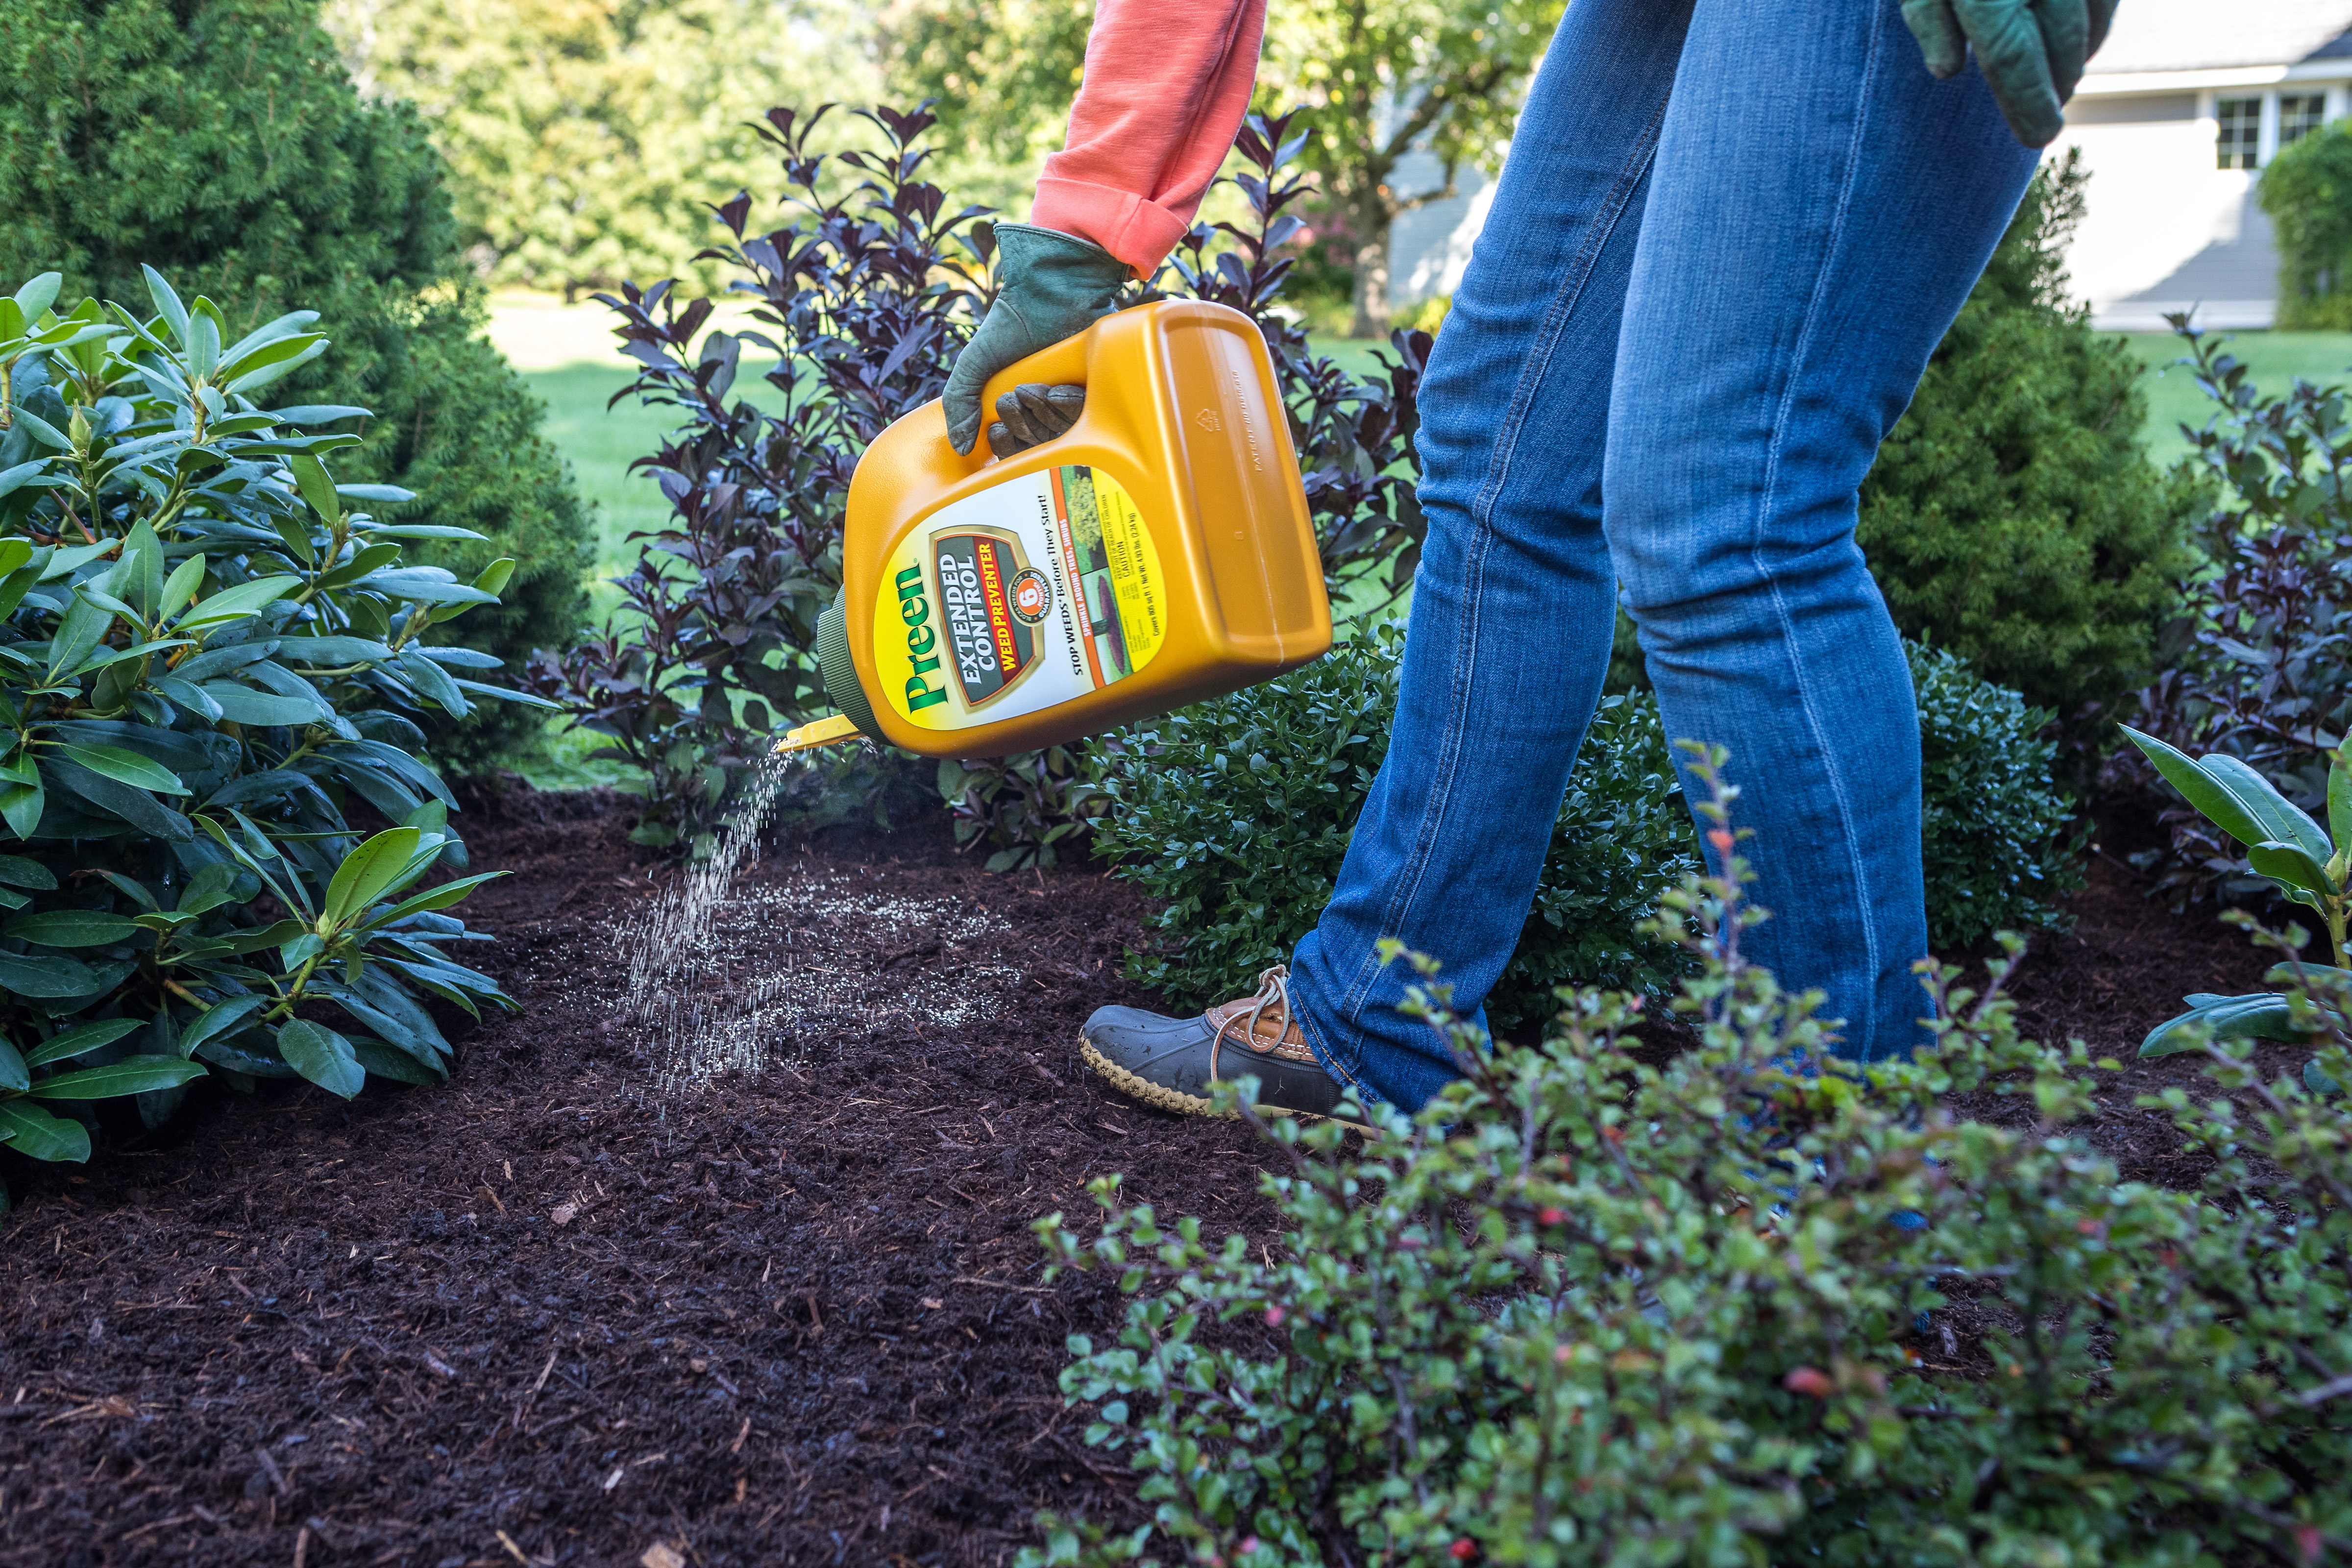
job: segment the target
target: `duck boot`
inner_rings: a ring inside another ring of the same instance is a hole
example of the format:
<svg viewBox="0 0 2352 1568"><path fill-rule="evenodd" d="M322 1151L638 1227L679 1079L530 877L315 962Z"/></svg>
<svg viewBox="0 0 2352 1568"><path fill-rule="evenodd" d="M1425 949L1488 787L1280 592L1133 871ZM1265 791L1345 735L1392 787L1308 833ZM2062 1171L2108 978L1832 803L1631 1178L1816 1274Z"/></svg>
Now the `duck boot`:
<svg viewBox="0 0 2352 1568"><path fill-rule="evenodd" d="M1080 1056L1088 1068L1119 1090L1151 1106L1184 1114L1215 1115L1211 1086L1254 1074L1261 1085L1255 1108L1261 1114L1333 1118L1363 1126L1360 1117L1341 1108L1342 1089L1318 1061L1292 1016L1286 965L1263 971L1256 993L1210 1008L1192 1018L1178 1018L1117 1005L1096 1010L1080 1033Z"/></svg>

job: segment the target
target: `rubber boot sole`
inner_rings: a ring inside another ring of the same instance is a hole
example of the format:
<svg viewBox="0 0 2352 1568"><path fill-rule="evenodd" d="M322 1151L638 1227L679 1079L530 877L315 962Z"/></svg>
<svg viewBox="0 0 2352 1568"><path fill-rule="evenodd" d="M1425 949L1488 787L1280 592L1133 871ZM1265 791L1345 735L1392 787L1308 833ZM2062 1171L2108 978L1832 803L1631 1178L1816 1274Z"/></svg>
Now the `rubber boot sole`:
<svg viewBox="0 0 2352 1568"><path fill-rule="evenodd" d="M1100 1053L1082 1034L1079 1038L1079 1054L1086 1066L1117 1089L1154 1108L1180 1114L1239 1121L1238 1111L1218 1111L1213 1100L1154 1083L1115 1064ZM1377 1130L1349 1119L1330 1118L1265 1103L1253 1107L1259 1114L1290 1118L1306 1123L1331 1120L1370 1135Z"/></svg>

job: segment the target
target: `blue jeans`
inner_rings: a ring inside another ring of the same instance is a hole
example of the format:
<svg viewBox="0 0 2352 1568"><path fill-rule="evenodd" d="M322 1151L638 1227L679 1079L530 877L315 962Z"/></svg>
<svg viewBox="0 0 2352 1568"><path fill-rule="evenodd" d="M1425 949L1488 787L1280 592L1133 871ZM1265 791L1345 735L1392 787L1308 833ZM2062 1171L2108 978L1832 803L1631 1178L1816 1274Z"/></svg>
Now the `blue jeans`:
<svg viewBox="0 0 2352 1568"><path fill-rule="evenodd" d="M1465 1012L1491 990L1519 938L1576 752L1602 688L1621 585L1671 737L1727 746L1765 922L1743 945L1793 988L1820 988L1853 1058L1903 1053L1923 1039L1924 993L1909 967L1926 953L1916 700L1896 634L1853 537L1859 485L2011 216L2037 158L2012 138L1975 68L1940 84L1927 73L1895 0L1575 0L1531 89L1491 211L1428 368L1419 442L1429 534L1415 585L1391 747L1353 837L1333 899L1292 960L1291 994L1307 1037L1335 1078L1412 1110L1454 1075L1433 1031L1395 1011L1412 975L1379 961L1386 936L1439 958Z"/></svg>

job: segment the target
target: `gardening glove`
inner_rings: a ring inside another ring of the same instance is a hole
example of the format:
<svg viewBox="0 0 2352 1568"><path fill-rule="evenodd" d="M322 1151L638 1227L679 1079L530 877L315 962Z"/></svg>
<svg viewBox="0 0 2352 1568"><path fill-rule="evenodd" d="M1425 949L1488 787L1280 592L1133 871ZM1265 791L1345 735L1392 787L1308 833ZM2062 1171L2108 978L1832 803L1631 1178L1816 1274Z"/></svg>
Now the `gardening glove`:
<svg viewBox="0 0 2352 1568"><path fill-rule="evenodd" d="M1051 385L1033 383L1020 384L996 400L997 421L989 426L987 435L992 449L1001 459L1066 434L1075 425L1084 406L1084 387L1073 384Z"/></svg>
<svg viewBox="0 0 2352 1568"><path fill-rule="evenodd" d="M1034 226L1002 223L994 228L1002 261L999 291L984 320L952 367L943 396L950 442L959 454L969 455L979 437L983 415L980 395L989 379L1015 362L1084 331L1093 321L1114 311L1116 297L1132 276L1127 265L1087 240Z"/></svg>
<svg viewBox="0 0 2352 1568"><path fill-rule="evenodd" d="M1947 79L1963 69L1970 46L2008 125L2025 146L2041 147L2053 141L2063 127L2063 108L2074 90L2088 59L2105 40L2117 0L1903 0L1902 12L1933 76Z"/></svg>

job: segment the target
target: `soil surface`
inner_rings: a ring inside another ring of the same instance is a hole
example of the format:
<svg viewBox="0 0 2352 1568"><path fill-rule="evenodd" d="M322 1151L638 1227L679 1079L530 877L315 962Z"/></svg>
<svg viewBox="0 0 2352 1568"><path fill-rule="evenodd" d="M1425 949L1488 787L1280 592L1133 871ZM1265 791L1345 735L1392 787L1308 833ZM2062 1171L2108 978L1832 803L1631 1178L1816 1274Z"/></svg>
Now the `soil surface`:
<svg viewBox="0 0 2352 1568"><path fill-rule="evenodd" d="M1096 1275L1040 1286L1035 1216L1091 1214L1086 1181L1124 1172L1129 1192L1269 1246L1280 1241L1245 1129L1150 1112L1097 1086L1076 1062L1076 1028L1103 1001L1150 1001L1116 977L1140 903L1091 867L992 877L954 853L942 824L882 837L787 843L736 880L698 980L635 1017L614 935L656 909L674 871L630 847L614 799L521 794L475 805L463 819L477 866L509 869L462 910L499 942L475 952L526 1009L451 1032L464 1057L447 1088L372 1087L348 1105L306 1085L212 1094L161 1136L121 1128L88 1168L38 1166L0 1151L16 1200L0 1249L0 1568L94 1568L130 1564L659 1564L664 1545L691 1564L1001 1563L1032 1540L1036 1509L1139 1518L1124 1466L1086 1448L1055 1386L1067 1334L1115 1329L1117 1292ZM2030 1030L2126 1060L2089 1133L2141 1179L2187 1180L2168 1124L2130 1103L2157 1084L2193 1077L2177 1059L2131 1063L2137 1039L2190 989L2250 989L2265 963L2208 910L2177 918L2145 901L2128 867L2099 857L2073 935L2042 939L2014 983ZM759 1065L700 1077L675 1046L698 1013L726 1022L704 1067ZM2017 1102L1981 1095L1969 1113L2014 1119Z"/></svg>

